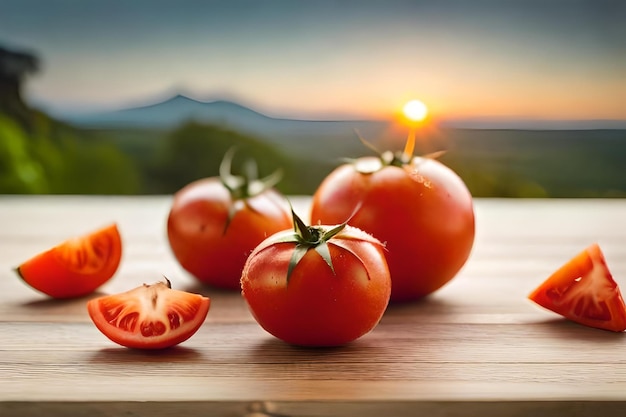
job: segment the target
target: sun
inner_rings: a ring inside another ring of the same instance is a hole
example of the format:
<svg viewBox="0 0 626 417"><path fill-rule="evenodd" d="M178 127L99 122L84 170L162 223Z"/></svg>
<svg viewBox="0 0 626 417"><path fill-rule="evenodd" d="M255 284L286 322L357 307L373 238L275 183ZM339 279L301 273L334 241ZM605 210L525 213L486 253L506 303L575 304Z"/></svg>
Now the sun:
<svg viewBox="0 0 626 417"><path fill-rule="evenodd" d="M416 122L420 122L424 120L428 114L428 109L426 105L422 101L418 100L411 100L404 105L403 110L404 115L410 120Z"/></svg>

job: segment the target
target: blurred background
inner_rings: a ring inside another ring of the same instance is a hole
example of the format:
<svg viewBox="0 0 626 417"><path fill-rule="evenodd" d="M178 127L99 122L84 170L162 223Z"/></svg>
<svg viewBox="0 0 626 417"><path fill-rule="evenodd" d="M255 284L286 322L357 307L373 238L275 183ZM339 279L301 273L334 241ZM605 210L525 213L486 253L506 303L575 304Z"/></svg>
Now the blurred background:
<svg viewBox="0 0 626 417"><path fill-rule="evenodd" d="M401 150L410 128L416 128L418 154L446 150L440 159L462 176L475 197L626 197L626 2L618 0L508 0L319 1L307 2L277 1L49 0L0 0L0 194L171 194L192 180L214 175L226 149L238 145L237 164L254 157L263 176L281 167L286 174L277 188L288 194L312 194L322 179L345 159L372 154L358 139L356 132L380 149ZM402 107L411 99L420 99L428 109L427 119L413 125L402 115Z"/></svg>

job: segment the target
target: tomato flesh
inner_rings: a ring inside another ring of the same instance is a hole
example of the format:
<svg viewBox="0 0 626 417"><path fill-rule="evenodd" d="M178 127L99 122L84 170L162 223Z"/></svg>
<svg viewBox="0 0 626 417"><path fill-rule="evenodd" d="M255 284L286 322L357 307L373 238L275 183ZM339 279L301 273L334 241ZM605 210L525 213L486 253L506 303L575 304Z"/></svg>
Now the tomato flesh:
<svg viewBox="0 0 626 417"><path fill-rule="evenodd" d="M539 305L577 323L596 328L620 332L626 330L626 308L618 285L614 280L609 270L599 245L592 244L561 267L550 276L527 297Z"/></svg>
<svg viewBox="0 0 626 417"><path fill-rule="evenodd" d="M87 307L90 317L98 329L112 341L125 347L141 349L164 349L181 343L196 333L205 320L210 306L210 299L201 295L170 289L165 283L158 283L151 285L144 285L124 293L100 297L89 301Z"/></svg>
<svg viewBox="0 0 626 417"><path fill-rule="evenodd" d="M82 236L69 239L50 249L38 254L15 269L19 276L31 287L54 298L70 298L83 296L91 293L110 279L118 269L122 254L122 243L120 234L116 224L112 224L108 226Z"/></svg>

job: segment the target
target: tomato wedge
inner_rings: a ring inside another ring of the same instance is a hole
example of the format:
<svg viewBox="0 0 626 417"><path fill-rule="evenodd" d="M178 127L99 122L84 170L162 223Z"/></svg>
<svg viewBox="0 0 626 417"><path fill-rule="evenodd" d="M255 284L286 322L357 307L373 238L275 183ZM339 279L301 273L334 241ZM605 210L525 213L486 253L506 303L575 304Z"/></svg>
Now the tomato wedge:
<svg viewBox="0 0 626 417"><path fill-rule="evenodd" d="M82 236L71 238L47 250L36 255L16 268L18 275L31 287L54 298L70 298L83 296L91 293L110 279L116 272L120 263L122 252L122 243L119 231L116 224L112 224Z"/></svg>
<svg viewBox="0 0 626 417"><path fill-rule="evenodd" d="M614 280L609 270L602 252L598 244L592 244L557 270L528 296L529 299L543 307L559 314L570 320L586 326L618 332L626 331L626 307L618 285Z"/></svg>
<svg viewBox="0 0 626 417"><path fill-rule="evenodd" d="M126 347L140 349L162 349L174 346L186 340L196 333L205 320L210 306L210 299L201 295L172 289L168 280L167 283L161 282L150 285L146 284L126 292L92 299L87 304L88 313L96 326L104 335L114 342Z"/></svg>

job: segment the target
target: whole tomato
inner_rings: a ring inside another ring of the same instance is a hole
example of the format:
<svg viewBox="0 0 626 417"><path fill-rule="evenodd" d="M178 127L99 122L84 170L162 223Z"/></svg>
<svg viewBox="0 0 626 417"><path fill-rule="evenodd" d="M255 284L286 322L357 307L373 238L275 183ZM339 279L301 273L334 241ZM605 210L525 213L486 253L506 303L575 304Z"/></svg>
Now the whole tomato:
<svg viewBox="0 0 626 417"><path fill-rule="evenodd" d="M256 179L251 169L246 176L235 176L230 173L232 159L234 151L229 151L224 157L220 170L220 176L201 179L188 184L176 193L167 220L167 228L168 238L172 251L182 267L203 283L226 289L239 290L241 273L247 257L258 244L272 234L292 227L292 219L286 203L282 195L271 187L279 180L279 174L274 174L264 179Z"/></svg>
<svg viewBox="0 0 626 417"><path fill-rule="evenodd" d="M413 144L410 136L405 151L401 153L384 152L377 157L364 157L338 167L325 178L314 194L311 211L312 223L333 224L351 216L349 224L370 233L386 244L386 256L393 284L391 298L392 302L415 300L430 294L451 280L465 263L472 249L475 232L475 223L472 197L464 182L455 172L435 159L427 157L416 157L412 155Z"/></svg>
<svg viewBox="0 0 626 417"><path fill-rule="evenodd" d="M243 269L241 280L242 294L256 320L267 332L288 343L305 346L336 346L348 343L366 334L378 324L388 304L391 291L391 280L384 255L384 247L382 243L367 233L343 223L337 226L307 226L294 214L295 231L286 230L269 237L252 252Z"/></svg>

